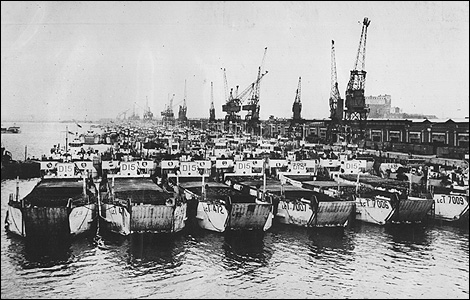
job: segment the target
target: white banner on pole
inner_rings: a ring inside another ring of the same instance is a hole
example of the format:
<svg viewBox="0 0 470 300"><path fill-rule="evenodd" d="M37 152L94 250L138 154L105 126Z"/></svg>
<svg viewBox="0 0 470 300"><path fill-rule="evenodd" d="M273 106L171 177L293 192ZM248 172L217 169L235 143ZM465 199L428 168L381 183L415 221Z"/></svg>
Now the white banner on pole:
<svg viewBox="0 0 470 300"><path fill-rule="evenodd" d="M138 165L139 168L142 169L154 169L154 162L152 161L136 161Z"/></svg>
<svg viewBox="0 0 470 300"><path fill-rule="evenodd" d="M102 161L102 169L115 169L119 167L119 161Z"/></svg>
<svg viewBox="0 0 470 300"><path fill-rule="evenodd" d="M288 163L287 160L277 159L270 159L269 162L269 167L272 168L281 168L287 166Z"/></svg>
<svg viewBox="0 0 470 300"><path fill-rule="evenodd" d="M180 166L180 162L176 160L170 160L168 161L161 161L161 168L164 169L174 169Z"/></svg>
<svg viewBox="0 0 470 300"><path fill-rule="evenodd" d="M234 161L229 159L225 159L223 160L216 160L216 168L220 169L221 168L229 168L234 166Z"/></svg>
<svg viewBox="0 0 470 300"><path fill-rule="evenodd" d="M55 161L48 161L50 162L41 161L40 164L40 169L43 170L48 170L56 168L57 162Z"/></svg>

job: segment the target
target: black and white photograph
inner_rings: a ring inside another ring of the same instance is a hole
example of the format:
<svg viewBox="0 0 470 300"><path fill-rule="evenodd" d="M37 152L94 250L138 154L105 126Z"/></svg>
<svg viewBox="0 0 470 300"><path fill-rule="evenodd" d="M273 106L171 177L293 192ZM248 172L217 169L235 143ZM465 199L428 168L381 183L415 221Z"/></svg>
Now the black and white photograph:
<svg viewBox="0 0 470 300"><path fill-rule="evenodd" d="M1 1L1 299L460 299L470 298L469 199L469 1Z"/></svg>

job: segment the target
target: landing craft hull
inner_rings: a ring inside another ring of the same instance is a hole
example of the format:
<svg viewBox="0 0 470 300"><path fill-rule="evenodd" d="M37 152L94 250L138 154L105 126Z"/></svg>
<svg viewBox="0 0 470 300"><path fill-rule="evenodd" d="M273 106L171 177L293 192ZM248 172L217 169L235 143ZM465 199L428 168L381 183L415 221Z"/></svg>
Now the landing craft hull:
<svg viewBox="0 0 470 300"><path fill-rule="evenodd" d="M185 202L180 205L176 205L173 217L173 232L178 232L182 230L185 226L187 219L187 203Z"/></svg>
<svg viewBox="0 0 470 300"><path fill-rule="evenodd" d="M206 191L210 196L201 200L201 196L195 191L200 189L199 183L187 183L179 184L184 196L191 205L195 207L194 211L188 213L191 219L195 218L197 223L200 228L217 232L225 232L231 230L258 230L267 231L272 225L272 204L265 202L258 201L253 197L245 197L230 187L224 184L212 182L208 183Z"/></svg>
<svg viewBox="0 0 470 300"><path fill-rule="evenodd" d="M66 207L35 207L19 208L8 204L7 214L5 220L5 227L8 232L24 237L33 237L57 236L61 237L70 235L73 236L93 231L96 229L97 219L96 204L86 204L88 205L78 206L71 209L71 210Z"/></svg>
<svg viewBox="0 0 470 300"><path fill-rule="evenodd" d="M355 219L361 221L374 224L382 225L386 224L391 215L393 214L394 210L392 207L390 200L374 199L357 197L356 200L356 214Z"/></svg>
<svg viewBox="0 0 470 300"><path fill-rule="evenodd" d="M126 207L120 205L103 203L101 206L100 230L102 230L105 232L110 232L126 236L131 233L130 226L130 214Z"/></svg>
<svg viewBox="0 0 470 300"><path fill-rule="evenodd" d="M468 219L469 213L469 209L468 196L464 195L437 194L434 194L433 197L435 207L434 210L434 218L438 220L449 221L458 221Z"/></svg>
<svg viewBox="0 0 470 300"><path fill-rule="evenodd" d="M301 201L284 201L279 201L276 217L279 222L283 224L289 224L308 227L312 222L314 216L314 212L311 207L309 203L305 203Z"/></svg>
<svg viewBox="0 0 470 300"><path fill-rule="evenodd" d="M10 205L8 205L5 221L5 228L7 231L20 236L25 237L26 233L24 227L23 215L20 208L17 208Z"/></svg>
<svg viewBox="0 0 470 300"><path fill-rule="evenodd" d="M349 218L353 213L355 205L355 201L338 200L340 201L319 201L318 210L314 211L309 200L303 200L289 200L291 201L280 200L277 208L276 219L283 224L291 224L299 226L312 227L342 227L346 226ZM259 191L252 186L248 186L249 190L249 194L256 197L259 196ZM233 183L233 188L242 191L245 186L239 183ZM297 188L302 188L298 182L292 181L294 186ZM226 184L230 185L231 181L227 181ZM269 189L274 190L271 185Z"/></svg>
<svg viewBox="0 0 470 300"><path fill-rule="evenodd" d="M390 199L364 198L358 197L356 200L356 219L362 221L375 224L382 225L389 223L419 223L425 220L428 213L432 206L433 199L426 199L415 197L409 197L406 199L400 199L399 204L392 206Z"/></svg>
<svg viewBox="0 0 470 300"><path fill-rule="evenodd" d="M425 219L432 207L434 200L432 199L427 199L416 197L409 196L407 199L401 199L398 206L388 221L388 222L393 223L419 223L425 220Z"/></svg>
<svg viewBox="0 0 470 300"><path fill-rule="evenodd" d="M224 232L226 228L229 214L224 204L213 201L211 202L199 202L197 206L196 220L199 226L204 229L219 232Z"/></svg>
<svg viewBox="0 0 470 300"><path fill-rule="evenodd" d="M183 203L175 206L163 205L139 204L134 203L131 207L131 212L124 206L112 204L102 204L101 209L102 210L101 217L102 221L101 225L104 231L110 232L126 236L132 233L141 233L145 232L152 233L169 233L178 232L185 228L187 204Z"/></svg>
<svg viewBox="0 0 470 300"><path fill-rule="evenodd" d="M290 224L307 227L343 227L347 225L348 220L355 208L355 203L352 201L337 201L319 202L317 210L315 212L309 203L302 201L285 201L281 200L278 205L278 212L276 216L280 223L285 224Z"/></svg>
<svg viewBox="0 0 470 300"><path fill-rule="evenodd" d="M320 201L318 206L318 210L311 226L320 227L344 227L347 225L349 217L352 215L355 209L355 201L334 201L330 202L324 201Z"/></svg>
<svg viewBox="0 0 470 300"><path fill-rule="evenodd" d="M68 208L64 206L65 207L31 207L22 209L26 237L42 238L45 237L66 237L70 235Z"/></svg>
<svg viewBox="0 0 470 300"><path fill-rule="evenodd" d="M69 219L70 233L73 235L77 235L97 230L96 229L97 217L97 204L91 203L93 204L88 204L81 206L79 206L72 208L69 214Z"/></svg>
<svg viewBox="0 0 470 300"><path fill-rule="evenodd" d="M169 233L181 231L185 227L186 213L186 203L175 207L167 205L137 204L133 204L131 207L132 213L131 211L130 230L132 232L140 232L163 233Z"/></svg>
<svg viewBox="0 0 470 300"><path fill-rule="evenodd" d="M273 204L256 200L255 206L253 206L253 203L233 203L232 208L229 215L229 223L227 227L232 230L249 229L247 230L260 229L266 231L272 226L272 222L274 218L273 209ZM227 185L238 191L243 191L243 186L237 183L232 183L229 179L224 183ZM252 196L259 197L257 191L249 190L249 194ZM239 205L241 206L237 206L234 213L233 206ZM264 220L263 226L260 225L261 220ZM247 214L246 216L242 216L245 211Z"/></svg>
<svg viewBox="0 0 470 300"><path fill-rule="evenodd" d="M229 222L227 228L231 230L261 230L266 231L270 226L265 225L271 221L269 219L272 215L271 211L272 209L272 204L246 203L232 203L230 214Z"/></svg>

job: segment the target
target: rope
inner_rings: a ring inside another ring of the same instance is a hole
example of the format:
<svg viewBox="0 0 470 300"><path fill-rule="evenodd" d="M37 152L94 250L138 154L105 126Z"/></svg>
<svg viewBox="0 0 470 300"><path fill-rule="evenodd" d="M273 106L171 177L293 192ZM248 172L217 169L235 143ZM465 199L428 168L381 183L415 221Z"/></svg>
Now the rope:
<svg viewBox="0 0 470 300"><path fill-rule="evenodd" d="M89 210L95 210L93 209L85 206L88 204L91 204L89 203L86 204L82 205L77 205L74 207L70 207L70 209L72 209L78 207L83 207Z"/></svg>
<svg viewBox="0 0 470 300"><path fill-rule="evenodd" d="M364 210L370 218L374 220L376 223L381 224L383 223L373 217L365 208ZM384 224L387 222L384 220L383 224ZM389 219L387 218L391 215L389 214L386 219ZM393 210L390 212L393 213ZM376 201L375 199L374 201Z"/></svg>
<svg viewBox="0 0 470 300"><path fill-rule="evenodd" d="M220 229L216 226L214 224L211 220L208 214L204 210L204 212L207 217L207 218L211 225L219 231L222 232L224 232L228 222L230 216L228 215L225 223L225 228L223 228L223 230ZM204 202L208 204L209 203L205 201L201 201L199 202ZM228 214L228 210L227 209L227 214Z"/></svg>
<svg viewBox="0 0 470 300"><path fill-rule="evenodd" d="M208 214L207 213L206 211L205 213L206 215L208 220L212 226L216 229L221 232L225 231L225 228L222 229L222 230L216 226L214 224L211 220ZM227 216L226 222L227 224L227 220L230 218L228 217ZM225 225L226 227L226 224Z"/></svg>
<svg viewBox="0 0 470 300"><path fill-rule="evenodd" d="M124 206L117 205L119 204L124 205L121 203L116 204L114 203L103 203L106 204L112 205L112 206L105 209L104 211L106 211L110 210L110 209L115 207L118 206L122 207L123 208L127 208Z"/></svg>
<svg viewBox="0 0 470 300"><path fill-rule="evenodd" d="M295 224L293 217L289 214L288 206L288 202L287 205L287 207L286 212L288 216L291 223L291 224ZM315 215L316 217L316 211L315 213L312 209L312 214L307 222L307 226L311 224L312 220L314 217ZM286 200L285 202L287 202Z"/></svg>

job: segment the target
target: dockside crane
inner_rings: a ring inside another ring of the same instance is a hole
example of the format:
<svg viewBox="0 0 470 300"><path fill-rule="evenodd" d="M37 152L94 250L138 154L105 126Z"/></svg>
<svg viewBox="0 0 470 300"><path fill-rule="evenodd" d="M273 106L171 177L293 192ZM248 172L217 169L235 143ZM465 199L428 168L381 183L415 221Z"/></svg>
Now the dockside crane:
<svg viewBox="0 0 470 300"><path fill-rule="evenodd" d="M337 76L336 64L335 57L335 52L334 39L331 42L331 86L329 102L330 112L330 117L331 121L328 123L327 130L326 139L327 143L338 142L339 136L341 132L341 128L343 117L343 100L340 95L338 87Z"/></svg>
<svg viewBox="0 0 470 300"><path fill-rule="evenodd" d="M123 111L117 114L116 119L126 120L126 116L127 112L131 109L130 108L128 109Z"/></svg>
<svg viewBox="0 0 470 300"><path fill-rule="evenodd" d="M304 134L303 125L304 121L301 117L301 111L302 107L301 98L301 78L299 75L299 78L298 85L296 90L294 102L292 108L293 116L290 122L288 131L290 136L296 139L299 139L304 138Z"/></svg>
<svg viewBox="0 0 470 300"><path fill-rule="evenodd" d="M260 104L259 106L260 94L260 88L261 78L269 72L263 70L264 63L267 51L267 46L265 49L262 60L261 64L258 69L257 79L253 88L252 96L248 100L247 104L242 106L242 110L248 111L245 117L246 124L248 132L253 132L257 131L259 122L260 122L259 118Z"/></svg>
<svg viewBox="0 0 470 300"><path fill-rule="evenodd" d="M228 93L228 86L226 74L226 70L224 67L223 71L225 90L226 102L222 106L222 112L226 112L225 121L225 125L227 125L231 123L236 123L240 122L240 116L236 113L240 112L241 108L241 100L233 96L233 87ZM238 85L237 88L238 90Z"/></svg>
<svg viewBox="0 0 470 300"><path fill-rule="evenodd" d="M365 65L367 30L371 20L365 17L362 24L362 28L360 40L356 58L353 70L350 71L350 76L346 91L345 108L346 106L344 118L348 124L349 127L348 142L353 138L362 138L369 109L365 103L365 98L364 94L365 88L365 80L366 76Z"/></svg>
<svg viewBox="0 0 470 300"><path fill-rule="evenodd" d="M175 94L172 95L171 100L169 97L169 93L168 95L169 100L169 104L167 107L165 104L165 109L161 113L162 118L163 122L167 122L167 121L171 122L174 121L173 105L173 101Z"/></svg>
<svg viewBox="0 0 470 300"><path fill-rule="evenodd" d="M301 77L299 77L298 86L296 92L295 99L292 107L293 117L293 122L291 122L295 124L298 123L302 120L301 115L302 104L301 101Z"/></svg>
<svg viewBox="0 0 470 300"><path fill-rule="evenodd" d="M225 68L221 69L223 70L224 88L225 94L225 100L227 101L229 100L228 85L226 74L226 70Z"/></svg>
<svg viewBox="0 0 470 300"><path fill-rule="evenodd" d="M187 112L186 99L186 79L185 82L185 87L184 92L183 105L180 105L179 107L178 120L179 122L184 124L187 122L187 118L186 114Z"/></svg>
<svg viewBox="0 0 470 300"><path fill-rule="evenodd" d="M215 111L214 101L213 88L213 82L211 82L211 106L209 112L209 123L214 123L216 122Z"/></svg>
<svg viewBox="0 0 470 300"><path fill-rule="evenodd" d="M228 102L222 107L224 111L228 112L225 118L225 125L230 124L230 122L239 122L241 118L238 114L237 116L235 112L239 112L242 104L245 100L249 98L253 98L253 94L255 93L255 87L268 72L264 73L240 93L238 93L239 86L236 87L235 97L233 94L233 89L231 89L229 96Z"/></svg>
<svg viewBox="0 0 470 300"><path fill-rule="evenodd" d="M146 108L144 109L144 113L143 118L145 121L149 121L153 119L153 113L152 113L148 104L148 98L146 95Z"/></svg>
<svg viewBox="0 0 470 300"><path fill-rule="evenodd" d="M134 101L133 111L132 115L127 119L130 120L140 120L140 117L137 113L136 115L135 108L136 103Z"/></svg>

